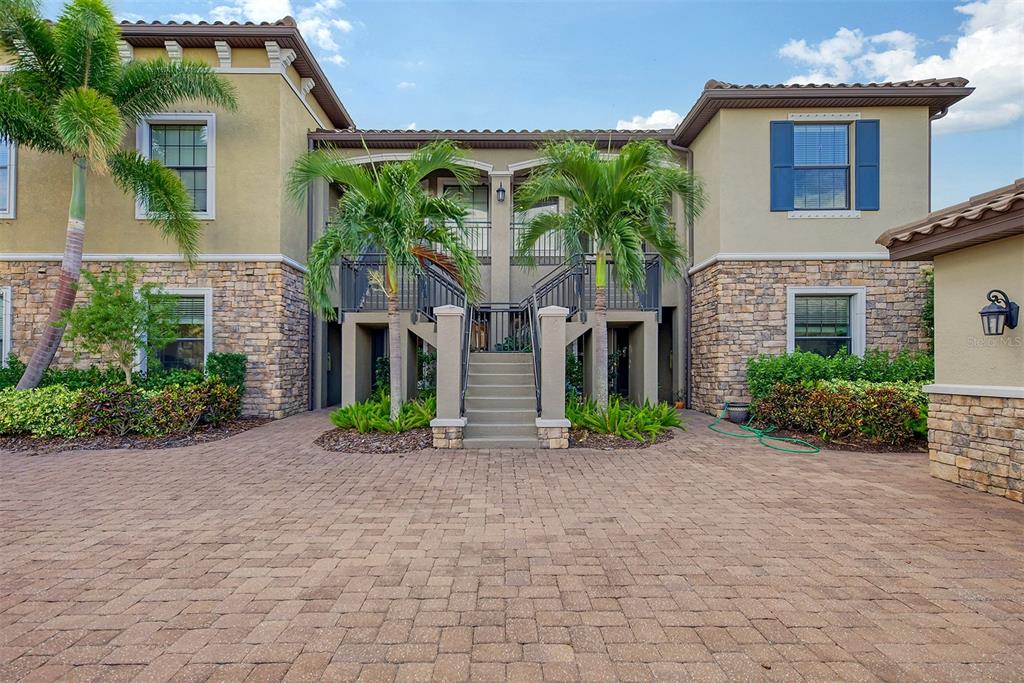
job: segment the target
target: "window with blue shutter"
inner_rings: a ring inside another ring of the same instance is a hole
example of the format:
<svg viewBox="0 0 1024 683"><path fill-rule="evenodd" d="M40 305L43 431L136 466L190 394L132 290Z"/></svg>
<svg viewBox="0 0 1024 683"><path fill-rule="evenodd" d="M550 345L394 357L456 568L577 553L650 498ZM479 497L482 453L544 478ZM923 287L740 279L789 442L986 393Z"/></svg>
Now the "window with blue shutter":
<svg viewBox="0 0 1024 683"><path fill-rule="evenodd" d="M855 188L855 208L859 210L880 210L880 145L879 120L861 120L856 123L855 161L856 165Z"/></svg>
<svg viewBox="0 0 1024 683"><path fill-rule="evenodd" d="M771 211L788 211L793 210L794 188L794 123L787 121L774 121L770 123L771 137L770 143L771 166Z"/></svg>

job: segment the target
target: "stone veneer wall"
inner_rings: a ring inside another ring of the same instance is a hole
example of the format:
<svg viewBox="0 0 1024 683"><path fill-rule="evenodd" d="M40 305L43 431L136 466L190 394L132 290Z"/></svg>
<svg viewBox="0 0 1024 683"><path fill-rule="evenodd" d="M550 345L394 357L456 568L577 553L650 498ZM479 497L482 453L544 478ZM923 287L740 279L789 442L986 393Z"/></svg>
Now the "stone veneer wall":
<svg viewBox="0 0 1024 683"><path fill-rule="evenodd" d="M930 394L929 399L929 446L930 472L935 477L982 491L1006 497L1018 502L1024 502L1024 399L988 397L942 394Z"/></svg>
<svg viewBox="0 0 1024 683"><path fill-rule="evenodd" d="M780 354L785 352L787 339L787 286L866 286L866 348L894 352L903 349L923 349L927 347L926 334L919 319L927 291L920 277L921 262L896 262L872 260L851 261L733 261L717 263L692 276L693 317L692 322L692 408L713 414L728 399L748 399L745 374L747 359L762 353Z"/></svg>
<svg viewBox="0 0 1024 683"><path fill-rule="evenodd" d="M309 367L308 310L303 294L303 274L289 265L271 262L198 262L191 270L183 263L139 261L146 270L144 280L175 288L211 288L213 299L213 350L219 352L238 352L246 354L248 361L247 381L243 407L244 414L278 418L306 410L308 406ZM0 286L10 286L12 291L12 350L26 362L31 353L35 339L46 322L60 267L59 263L50 261L24 261L20 262L0 262ZM58 365L71 365L74 351L63 341L54 362ZM84 267L94 272L110 269L114 262L85 262ZM88 284L83 282L78 300L88 297ZM87 364L90 358L83 358L80 364Z"/></svg>

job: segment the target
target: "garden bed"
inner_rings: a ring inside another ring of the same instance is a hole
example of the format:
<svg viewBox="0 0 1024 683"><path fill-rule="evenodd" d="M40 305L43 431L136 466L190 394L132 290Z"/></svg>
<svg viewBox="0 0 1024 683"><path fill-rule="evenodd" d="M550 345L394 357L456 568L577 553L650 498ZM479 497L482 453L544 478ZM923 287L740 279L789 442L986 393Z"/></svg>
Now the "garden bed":
<svg viewBox="0 0 1024 683"><path fill-rule="evenodd" d="M327 451L338 452L380 454L403 453L432 448L432 430L428 428L418 428L400 432L385 432L377 431L362 433L355 429L333 429L322 434L313 443Z"/></svg>
<svg viewBox="0 0 1024 683"><path fill-rule="evenodd" d="M802 439L823 450L872 453L928 453L928 443L926 439L914 439L899 445L889 444L854 435L840 440L827 441L816 435L792 430L779 430L771 434L771 436Z"/></svg>
<svg viewBox="0 0 1024 683"><path fill-rule="evenodd" d="M194 432L182 434L172 434L160 436L145 436L134 434L123 436L104 435L68 438L58 437L33 437L29 435L11 436L0 436L0 452L9 452L30 455L38 455L80 450L108 450L123 449L144 450L177 448L212 442L224 439L270 422L271 418L257 418L249 417L235 419L216 425L200 425Z"/></svg>
<svg viewBox="0 0 1024 683"><path fill-rule="evenodd" d="M662 432L652 441L638 441L611 434L594 432L579 428L572 428L570 432L569 444L571 448L609 451L614 450L630 450L645 449L655 444L661 444L672 440L677 430L671 429Z"/></svg>

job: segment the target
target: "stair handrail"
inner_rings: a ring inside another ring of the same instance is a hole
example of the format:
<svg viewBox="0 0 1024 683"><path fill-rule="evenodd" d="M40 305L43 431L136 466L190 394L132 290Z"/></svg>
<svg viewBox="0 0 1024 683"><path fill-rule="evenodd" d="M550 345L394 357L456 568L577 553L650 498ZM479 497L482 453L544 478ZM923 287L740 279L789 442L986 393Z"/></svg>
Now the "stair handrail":
<svg viewBox="0 0 1024 683"><path fill-rule="evenodd" d="M529 317L531 332L531 348L534 371L534 383L537 415L541 415L541 397L542 393L541 368L541 346L539 326L538 305L535 292L530 299L530 313Z"/></svg>
<svg viewBox="0 0 1024 683"><path fill-rule="evenodd" d="M473 317L473 311L468 299L468 295L464 295L463 300L463 310L464 314L463 331L461 349L462 354L461 359L462 364L461 375L460 398L460 417L465 415L465 399L468 386L468 381L471 337Z"/></svg>
<svg viewBox="0 0 1024 683"><path fill-rule="evenodd" d="M433 311L435 307L461 301L465 304L466 294L463 288L451 278L449 274L435 264L428 261L417 274L417 300L414 313L417 319L424 318L431 321L436 320Z"/></svg>

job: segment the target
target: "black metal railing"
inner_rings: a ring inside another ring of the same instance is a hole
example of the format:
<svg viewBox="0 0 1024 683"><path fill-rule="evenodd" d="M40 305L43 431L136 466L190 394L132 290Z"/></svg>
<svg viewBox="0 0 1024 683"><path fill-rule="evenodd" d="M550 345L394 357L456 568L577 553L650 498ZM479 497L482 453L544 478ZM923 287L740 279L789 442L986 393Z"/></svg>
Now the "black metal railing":
<svg viewBox="0 0 1024 683"><path fill-rule="evenodd" d="M606 300L607 310L636 310L660 312L661 302L661 262L658 254L646 254L644 282L643 287L624 287L619 284L616 276L614 260L608 259L605 264ZM584 310L593 310L595 303L597 266L595 254L588 254L583 259L582 277L583 305Z"/></svg>
<svg viewBox="0 0 1024 683"><path fill-rule="evenodd" d="M565 252L562 235L553 231L542 235L530 250L533 262L537 265L549 265L562 263L565 259ZM530 262L529 258L519 255L518 249L521 237L526 231L526 223L513 223L511 227L510 262L514 265L524 265Z"/></svg>
<svg viewBox="0 0 1024 683"><path fill-rule="evenodd" d="M386 269L386 260L383 254L375 253L364 253L353 259L342 258L339 263L340 279L341 311L346 312L373 311L387 310L387 295L385 291ZM399 310L410 310L416 302L417 273L419 269L414 266L404 265L396 268Z"/></svg>
<svg viewBox="0 0 1024 683"><path fill-rule="evenodd" d="M471 321L470 350L474 352L528 352L532 350L532 337L529 307L520 303L494 302L471 306L468 315Z"/></svg>
<svg viewBox="0 0 1024 683"><path fill-rule="evenodd" d="M416 313L417 318L424 318L431 321L435 320L434 309L439 306L449 305L464 306L466 298L465 292L459 283L455 281L449 273L433 263L427 262L422 271L417 274L417 288Z"/></svg>
<svg viewBox="0 0 1024 683"><path fill-rule="evenodd" d="M465 245L483 262L489 262L491 254L491 221L477 220L463 221L464 230L463 239ZM443 253L444 249L439 244L432 244L433 248ZM454 230L456 225L452 223L448 226Z"/></svg>

